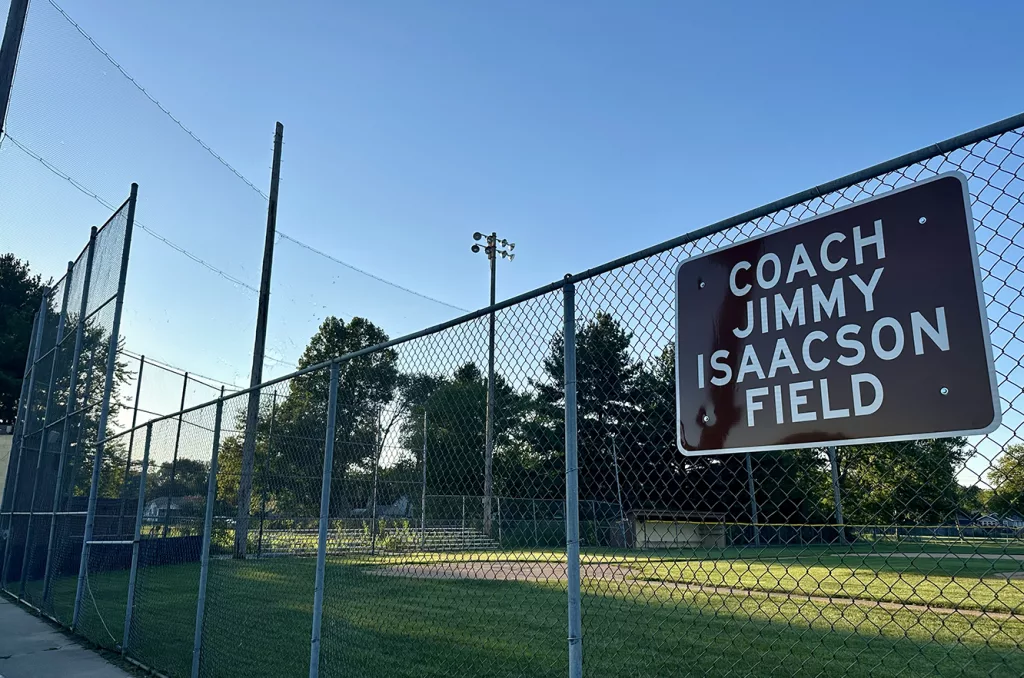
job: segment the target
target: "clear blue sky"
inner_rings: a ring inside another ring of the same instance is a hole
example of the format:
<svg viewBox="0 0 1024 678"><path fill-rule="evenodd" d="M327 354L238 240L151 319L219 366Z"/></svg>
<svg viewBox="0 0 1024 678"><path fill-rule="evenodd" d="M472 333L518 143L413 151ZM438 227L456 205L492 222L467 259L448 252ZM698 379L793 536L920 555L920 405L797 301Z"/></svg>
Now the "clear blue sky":
<svg viewBox="0 0 1024 678"><path fill-rule="evenodd" d="M88 2L64 0L63 8L136 79L208 144L265 191L269 178L270 146L275 119L286 124L280 230L376 274L464 308L482 307L487 299L485 259L468 251L473 230L494 230L517 242L517 260L499 271L498 297L507 297L777 198L1024 110L1021 3L905 2L831 3L543 2ZM140 220L252 286L258 285L263 205L174 129L106 63L78 59L89 51L44 0L32 0L37 26L19 69L10 133L109 199L122 199L132 178L142 183ZM223 378L245 381L256 299L140 233L130 279L128 345L166 360ZM292 362L323 314L366 315L395 335L453 316L455 311L368 282L285 242L279 244L272 310L271 351ZM60 181L60 208L36 229L47 234L45 252L22 234L0 236L25 248L44 273L57 274L103 212ZM8 189L2 200L20 214L39 204L38 194Z"/></svg>

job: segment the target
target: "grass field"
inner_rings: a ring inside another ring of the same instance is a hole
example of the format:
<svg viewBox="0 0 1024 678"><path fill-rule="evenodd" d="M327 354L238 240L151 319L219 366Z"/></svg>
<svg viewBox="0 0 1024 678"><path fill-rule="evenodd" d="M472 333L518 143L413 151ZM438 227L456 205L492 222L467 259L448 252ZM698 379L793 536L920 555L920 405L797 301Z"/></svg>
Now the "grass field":
<svg viewBox="0 0 1024 678"><path fill-rule="evenodd" d="M635 553L597 551L584 553L583 616L585 671L590 676L681 675L1024 676L1024 607L1024 580L1007 577L1024 571L1024 559L1006 558L1006 549L992 549L981 559L973 546L960 556L938 557L952 550L912 545L912 551L884 553L877 544L869 548L742 549ZM327 566L320 675L371 676L564 676L566 669L566 600L561 553L544 551L330 558ZM204 673L219 676L276 676L305 674L308 669L315 561L310 558L277 558L258 561L213 560L210 573L203 650ZM171 676L189 675L199 568L190 564L141 569L130 655ZM89 586L97 604L87 603L82 629L89 638L108 647L121 640L127 572L91 574ZM76 582L71 578L56 583L55 599L68 606ZM929 611L896 603L929 604L946 609ZM837 595L857 601L826 600Z"/></svg>

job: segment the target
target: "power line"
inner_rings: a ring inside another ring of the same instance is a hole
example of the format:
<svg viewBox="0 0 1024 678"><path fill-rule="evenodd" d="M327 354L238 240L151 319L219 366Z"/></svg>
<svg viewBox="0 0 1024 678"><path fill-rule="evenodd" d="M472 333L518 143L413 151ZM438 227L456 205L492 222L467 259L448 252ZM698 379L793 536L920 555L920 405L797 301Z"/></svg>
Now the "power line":
<svg viewBox="0 0 1024 678"><path fill-rule="evenodd" d="M225 386L235 390L242 390L243 388L234 383L211 377L198 373L193 370L186 370L165 361L153 358L149 355L144 356L129 349L121 349L120 353L136 360L142 360L144 357L146 364L152 364L157 367L178 375L183 376L187 373L190 379L200 383L204 380L213 383L204 385L211 386Z"/></svg>
<svg viewBox="0 0 1024 678"><path fill-rule="evenodd" d="M80 182L58 168L20 142L5 131L0 139L0 144L4 140L9 140L18 148L27 155L41 163L48 171L70 183L73 187L85 195L93 199L103 206L112 211L116 209L113 204L103 198ZM171 241L153 229L136 220L135 225L148 234L168 246L223 278L253 293L258 293L258 290L223 270L218 268L182 247Z"/></svg>
<svg viewBox="0 0 1024 678"><path fill-rule="evenodd" d="M248 284L229 273L213 265L165 237L160 233L136 220L135 225L152 237L235 285L252 294L258 294L258 289ZM90 197L106 208L112 211L116 209L111 202L104 199L80 182L64 172L4 131L0 137L0 147L5 140L9 140L20 150L30 157L38 161L49 171L55 175L69 182L72 186L85 195ZM296 306L301 307L301 303L291 296L279 297L287 300ZM282 284L282 288L290 290L288 286ZM288 364L281 361L276 361L282 364ZM321 307L326 310L326 306Z"/></svg>
<svg viewBox="0 0 1024 678"><path fill-rule="evenodd" d="M388 280L350 264L311 246L279 230L277 233L280 238L287 240L311 252L342 266L392 287L424 299L464 313L470 312L469 310L424 294Z"/></svg>
<svg viewBox="0 0 1024 678"><path fill-rule="evenodd" d="M49 0L50 4L104 57L133 85L148 99L155 105L170 119L213 157L264 199L269 200L263 192L197 136L156 99L116 61L78 24L53 0Z"/></svg>

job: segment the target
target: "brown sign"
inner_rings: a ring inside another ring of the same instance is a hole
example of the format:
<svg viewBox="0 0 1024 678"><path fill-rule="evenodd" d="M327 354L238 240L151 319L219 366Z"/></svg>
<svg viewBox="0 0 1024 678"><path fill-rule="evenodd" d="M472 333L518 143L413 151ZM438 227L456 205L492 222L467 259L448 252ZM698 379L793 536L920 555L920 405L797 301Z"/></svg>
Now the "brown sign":
<svg viewBox="0 0 1024 678"><path fill-rule="evenodd" d="M686 455L754 451L974 434L994 431L1001 419L966 179L956 172L923 181L738 244L683 261L677 270L677 411L679 448Z"/></svg>

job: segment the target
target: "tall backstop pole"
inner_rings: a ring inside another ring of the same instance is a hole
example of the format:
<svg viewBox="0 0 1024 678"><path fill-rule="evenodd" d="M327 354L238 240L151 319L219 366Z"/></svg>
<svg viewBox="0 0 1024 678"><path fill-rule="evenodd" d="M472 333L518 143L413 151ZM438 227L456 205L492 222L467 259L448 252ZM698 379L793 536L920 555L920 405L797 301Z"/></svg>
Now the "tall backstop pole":
<svg viewBox="0 0 1024 678"><path fill-rule="evenodd" d="M265 351L276 228L283 135L283 124L276 122L271 183L270 189L261 280L259 295L252 367L250 377L250 388L262 382L263 366ZM236 519L234 553L235 558L244 559L247 553L252 491L260 397L260 390L254 389L249 392L243 444L243 450L238 495L238 506Z"/></svg>

